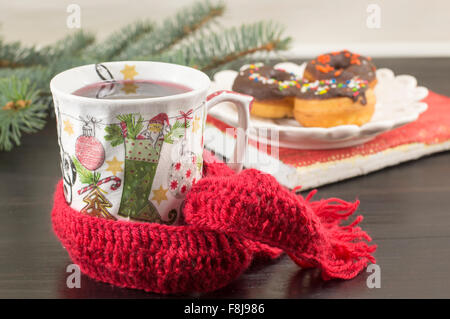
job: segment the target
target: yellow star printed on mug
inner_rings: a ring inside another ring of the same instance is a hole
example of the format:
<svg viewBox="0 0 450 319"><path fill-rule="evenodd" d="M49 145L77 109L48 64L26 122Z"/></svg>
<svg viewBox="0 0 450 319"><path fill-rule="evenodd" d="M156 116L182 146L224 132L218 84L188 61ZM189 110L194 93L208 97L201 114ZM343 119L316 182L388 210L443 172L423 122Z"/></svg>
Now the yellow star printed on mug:
<svg viewBox="0 0 450 319"><path fill-rule="evenodd" d="M72 124L69 120L64 120L64 131L68 133L67 134L71 136L72 134L73 136L74 132Z"/></svg>
<svg viewBox="0 0 450 319"><path fill-rule="evenodd" d="M200 127L200 122L201 118L196 115L194 121L193 120L192 130L195 134Z"/></svg>
<svg viewBox="0 0 450 319"><path fill-rule="evenodd" d="M129 65L125 64L124 69L120 71L124 76L124 80L134 80L134 77L139 74L135 69L137 67L134 65Z"/></svg>
<svg viewBox="0 0 450 319"><path fill-rule="evenodd" d="M163 200L168 200L166 193L167 193L168 189L164 189L161 184L160 189L153 190L153 196L152 200L156 201L158 204L159 206Z"/></svg>
<svg viewBox="0 0 450 319"><path fill-rule="evenodd" d="M121 172L123 171L122 166L122 164L125 162L117 160L116 156L115 155L111 161L106 161L107 165L108 163L108 169L107 167L106 171L110 171L114 176L115 174L116 176L117 172Z"/></svg>

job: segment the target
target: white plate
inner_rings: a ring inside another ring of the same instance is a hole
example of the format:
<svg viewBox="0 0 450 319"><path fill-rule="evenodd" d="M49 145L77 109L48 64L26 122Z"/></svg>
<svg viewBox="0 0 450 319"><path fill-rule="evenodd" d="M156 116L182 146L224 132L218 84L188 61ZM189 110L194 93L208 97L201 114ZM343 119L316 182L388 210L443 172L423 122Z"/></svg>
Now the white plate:
<svg viewBox="0 0 450 319"><path fill-rule="evenodd" d="M428 95L428 90L424 87L418 86L415 77L408 75L396 75L389 69L377 69L376 74L378 82L375 88L376 101L375 112L371 120L362 126L350 125L345 125L328 128L315 127L311 128L303 127L293 119L267 119L251 116L251 129L249 133L250 137L264 143L271 144L278 143L279 146L300 149L328 149L352 146L364 143L374 138L381 133L388 131L414 121L428 108L427 103L419 102ZM232 103L223 103L211 109L210 114L214 117L232 126L237 126L237 113ZM215 74L211 88L211 92L224 89L230 90L238 72L226 69ZM302 76L305 64L299 65L287 62L278 64L274 66ZM268 131L264 136L272 136L272 138L261 137L261 132Z"/></svg>

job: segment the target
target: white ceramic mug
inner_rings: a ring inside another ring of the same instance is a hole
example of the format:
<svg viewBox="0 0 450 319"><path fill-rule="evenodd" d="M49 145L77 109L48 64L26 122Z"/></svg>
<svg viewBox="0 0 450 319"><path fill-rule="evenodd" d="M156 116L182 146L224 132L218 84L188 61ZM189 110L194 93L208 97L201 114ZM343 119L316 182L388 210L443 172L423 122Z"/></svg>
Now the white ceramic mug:
<svg viewBox="0 0 450 319"><path fill-rule="evenodd" d="M207 96L210 85L210 78L201 71L179 65L156 62L125 61L82 66L65 71L55 76L50 83L56 113L65 199L74 210L94 216L117 220L143 221L170 224L177 224L185 194L196 181L201 178L202 166L203 138L207 111L220 102L229 101L236 105L239 115L239 126L245 134L236 144L234 156L230 161L234 170L241 170L247 142L247 133L252 97L228 91L220 91ZM169 96L140 99L99 99L73 95L74 90L105 80L104 90L109 91L117 80L146 80L172 83L191 88L188 92Z"/></svg>

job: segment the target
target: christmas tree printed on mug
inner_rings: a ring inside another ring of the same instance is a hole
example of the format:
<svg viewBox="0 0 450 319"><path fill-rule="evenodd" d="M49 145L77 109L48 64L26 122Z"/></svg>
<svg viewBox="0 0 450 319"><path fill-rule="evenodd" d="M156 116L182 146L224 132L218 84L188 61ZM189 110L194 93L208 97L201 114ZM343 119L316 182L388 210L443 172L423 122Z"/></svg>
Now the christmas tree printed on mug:
<svg viewBox="0 0 450 319"><path fill-rule="evenodd" d="M135 220L168 224L173 224L177 218L177 214L176 210L170 210L167 221L162 219L156 207L149 199L161 152L164 143L172 144L177 140L184 136L184 128L190 124L188 122L184 123L177 120L171 127L167 113L160 113L146 122L143 118L140 114L123 114L116 117L120 121L119 125L115 124L108 125L105 129L107 134L104 139L109 141L113 147L124 144L125 148L125 172L123 190L119 212L120 216L129 218Z"/></svg>
<svg viewBox="0 0 450 319"><path fill-rule="evenodd" d="M95 125L100 122L90 116L86 118L80 118L84 123L82 128L83 134L77 138L75 145L75 155L72 159L81 183L88 185L78 190L78 196L87 193L83 200L87 205L81 209L80 213L85 213L91 216L115 220L116 218L107 210L113 206L110 201L105 197L106 191L99 187L112 182L110 190L115 191L121 186L121 179L115 176L111 176L104 178L101 177L101 173L95 171L103 165L105 158L105 151L103 146L99 140L95 137Z"/></svg>

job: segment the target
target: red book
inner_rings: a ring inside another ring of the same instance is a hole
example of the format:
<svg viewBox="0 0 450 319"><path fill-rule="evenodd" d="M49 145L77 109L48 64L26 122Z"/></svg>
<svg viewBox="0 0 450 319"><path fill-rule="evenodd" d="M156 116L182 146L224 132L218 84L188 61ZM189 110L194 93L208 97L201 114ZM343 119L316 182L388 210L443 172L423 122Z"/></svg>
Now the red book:
<svg viewBox="0 0 450 319"><path fill-rule="evenodd" d="M428 108L416 121L379 135L374 139L364 144L345 148L325 150L303 150L284 148L280 147L273 151L270 147L260 147L256 141L249 140L249 152L257 152L260 161L252 161L244 166L255 168L269 173L276 177L281 184L290 188L302 186L302 190L312 188L372 172L407 161L450 149L450 98L430 91L428 96L423 100L428 104ZM227 135L225 131L228 125L208 115L207 122L208 132L212 130L225 139L233 139L232 135ZM224 156L223 143L217 143L211 139L206 138L206 148L210 149L218 156Z"/></svg>

